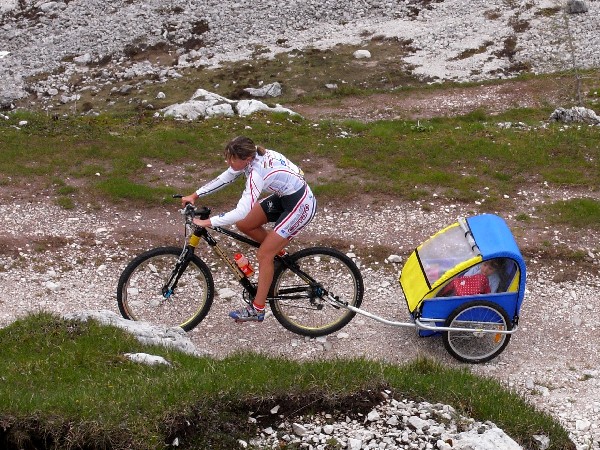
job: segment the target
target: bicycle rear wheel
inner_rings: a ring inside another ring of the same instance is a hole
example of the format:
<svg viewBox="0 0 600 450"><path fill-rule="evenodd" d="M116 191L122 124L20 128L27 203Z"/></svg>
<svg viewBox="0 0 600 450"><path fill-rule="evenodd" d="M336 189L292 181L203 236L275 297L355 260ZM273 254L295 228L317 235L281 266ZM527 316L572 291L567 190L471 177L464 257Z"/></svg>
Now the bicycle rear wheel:
<svg viewBox="0 0 600 450"><path fill-rule="evenodd" d="M486 301L472 301L464 304L454 310L447 319L446 327L473 329L470 331L447 331L443 333L444 346L451 355L462 362L473 363L484 363L496 357L503 351L510 340L511 334L485 332L480 330L509 331L513 327L505 310L500 306L492 302Z"/></svg>
<svg viewBox="0 0 600 450"><path fill-rule="evenodd" d="M170 294L163 295L163 288L171 276L177 265L181 252L181 248L173 247L159 247L146 252L133 259L123 271L118 282L117 295L118 306L123 317L127 319L145 321L155 324L159 324L171 327L178 326L187 331L191 330L203 320L212 305L214 294L214 284L211 272L201 259L193 255L184 271L179 278L176 289Z"/></svg>
<svg viewBox="0 0 600 450"><path fill-rule="evenodd" d="M306 248L289 256L288 260L316 282L310 284L284 265L276 269L272 289L272 296L269 300L273 315L286 329L301 335L313 337L323 336L334 332L342 328L354 317L355 313L343 307L336 307L326 300L327 296L337 297L341 301L358 308L362 301L364 290L362 275L354 262L343 253L335 249L323 247Z"/></svg>

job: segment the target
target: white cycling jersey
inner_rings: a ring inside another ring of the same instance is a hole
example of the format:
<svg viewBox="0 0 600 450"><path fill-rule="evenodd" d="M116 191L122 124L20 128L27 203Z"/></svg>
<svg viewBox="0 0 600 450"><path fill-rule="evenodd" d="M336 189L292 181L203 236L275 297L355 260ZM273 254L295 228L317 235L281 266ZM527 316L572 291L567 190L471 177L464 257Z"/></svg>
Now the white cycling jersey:
<svg viewBox="0 0 600 450"><path fill-rule="evenodd" d="M245 218L259 198L262 192L267 192L281 196L293 194L306 185L302 170L290 161L284 155L272 150L266 150L264 155L257 154L253 160L244 170L236 171L229 168L219 176L198 189L195 193L200 197L208 195L232 183L244 173L247 179L244 191L235 209L211 218L211 223L213 227L233 224Z"/></svg>

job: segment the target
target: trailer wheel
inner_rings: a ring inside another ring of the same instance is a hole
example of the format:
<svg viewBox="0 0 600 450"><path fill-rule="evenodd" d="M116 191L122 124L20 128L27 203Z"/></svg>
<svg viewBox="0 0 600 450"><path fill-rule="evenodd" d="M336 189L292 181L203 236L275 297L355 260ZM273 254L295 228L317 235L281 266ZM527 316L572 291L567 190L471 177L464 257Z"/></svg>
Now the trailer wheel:
<svg viewBox="0 0 600 450"><path fill-rule="evenodd" d="M443 331L443 340L445 348L452 356L460 361L470 363L484 363L498 356L505 348L510 340L511 335L500 333L502 331L511 331L512 325L507 314L501 306L489 301L472 301L464 304L452 311L446 322L446 327L464 329L455 331Z"/></svg>

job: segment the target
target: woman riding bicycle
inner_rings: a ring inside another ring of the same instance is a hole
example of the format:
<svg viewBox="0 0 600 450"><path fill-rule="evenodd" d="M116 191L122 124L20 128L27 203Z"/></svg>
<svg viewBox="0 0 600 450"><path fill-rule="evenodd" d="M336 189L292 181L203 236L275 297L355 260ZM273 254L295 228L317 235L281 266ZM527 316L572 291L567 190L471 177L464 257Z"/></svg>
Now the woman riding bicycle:
<svg viewBox="0 0 600 450"><path fill-rule="evenodd" d="M230 312L229 316L238 322L253 321L263 322L267 295L274 275L274 257L284 249L289 243L312 219L316 212L316 200L304 178L302 171L282 154L257 145L250 139L244 136L239 136L230 141L225 147L224 154L229 167L226 171L191 194L182 198L182 205L193 203L200 197L208 195L230 184L243 174L247 177L244 191L235 209L206 220L194 219L195 224L202 227L216 227L235 224L239 230L253 239L261 243L257 253L259 272L257 292L252 305ZM272 195L258 201L261 192L267 192ZM267 222L275 222L272 230L263 228Z"/></svg>

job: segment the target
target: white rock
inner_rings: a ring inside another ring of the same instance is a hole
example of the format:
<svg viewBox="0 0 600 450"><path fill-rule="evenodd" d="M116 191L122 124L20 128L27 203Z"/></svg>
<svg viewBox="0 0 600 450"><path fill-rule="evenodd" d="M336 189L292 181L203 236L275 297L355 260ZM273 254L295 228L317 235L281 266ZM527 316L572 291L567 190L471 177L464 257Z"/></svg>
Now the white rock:
<svg viewBox="0 0 600 450"><path fill-rule="evenodd" d="M371 53L367 50L358 50L353 53L354 58L359 59L371 58Z"/></svg>
<svg viewBox="0 0 600 450"><path fill-rule="evenodd" d="M201 354L196 348L185 331L178 327L167 328L154 325L141 321L126 320L115 313L111 311L104 310L102 311L84 311L64 314L63 317L68 320L77 320L86 321L91 318L101 323L119 327L130 333L137 339L144 344L155 345L160 345L178 350L188 354L197 355Z"/></svg>
<svg viewBox="0 0 600 450"><path fill-rule="evenodd" d="M52 281L48 281L45 283L45 287L49 290L53 292L55 292L59 290L60 288L60 284Z"/></svg>
<svg viewBox="0 0 600 450"><path fill-rule="evenodd" d="M578 419L580 420L576 420L576 430L584 432L590 431L589 430L591 426L591 422L585 419Z"/></svg>
<svg viewBox="0 0 600 450"><path fill-rule="evenodd" d="M255 97L279 97L282 93L282 88L280 82L276 82L263 86L259 88L245 88L244 91Z"/></svg>
<svg viewBox="0 0 600 450"><path fill-rule="evenodd" d="M537 443L539 447L539 450L545 450L549 447L550 443L550 439L548 436L542 435L532 435L533 438Z"/></svg>
<svg viewBox="0 0 600 450"><path fill-rule="evenodd" d="M373 410L369 412L367 416L367 420L371 422L378 421L380 418L380 416L377 410Z"/></svg>
<svg viewBox="0 0 600 450"><path fill-rule="evenodd" d="M391 263L400 263L402 262L402 258L399 255L393 254L389 256L388 256L387 260Z"/></svg>
<svg viewBox="0 0 600 450"><path fill-rule="evenodd" d="M171 365L167 360L160 356L143 353L125 353L125 356L132 361L152 366L157 365Z"/></svg>
<svg viewBox="0 0 600 450"><path fill-rule="evenodd" d="M238 295L239 294L235 291L229 288L223 288L218 290L218 296L222 299L230 299Z"/></svg>
<svg viewBox="0 0 600 450"><path fill-rule="evenodd" d="M436 444L438 450L452 450L452 446L449 444L442 440L438 440Z"/></svg>
<svg viewBox="0 0 600 450"><path fill-rule="evenodd" d="M277 112L287 113L291 115L298 115L298 114L289 109L285 108L278 104L274 107L270 107L262 102L255 100L240 100L237 104L236 108L239 116L244 117L260 111Z"/></svg>
<svg viewBox="0 0 600 450"><path fill-rule="evenodd" d="M398 425L399 423L398 417L395 415L393 415L386 420L386 424L391 426L394 427Z"/></svg>
<svg viewBox="0 0 600 450"><path fill-rule="evenodd" d="M74 62L79 65L85 65L89 64L92 60L92 58L90 54L88 53L86 53L82 55L74 58L73 59Z"/></svg>
<svg viewBox="0 0 600 450"><path fill-rule="evenodd" d="M415 416L411 416L410 418L409 416L408 423L410 427L416 430L420 430L424 428L429 426L429 423L425 420L424 420L419 417Z"/></svg>
<svg viewBox="0 0 600 450"><path fill-rule="evenodd" d="M296 435L301 437L307 434L308 432L308 430L302 425L297 423L293 423L292 425L292 429L293 431Z"/></svg>
<svg viewBox="0 0 600 450"><path fill-rule="evenodd" d="M205 117L215 117L222 116L231 117L235 115L235 112L231 104L224 103L226 104L220 104L206 107Z"/></svg>
<svg viewBox="0 0 600 450"><path fill-rule="evenodd" d="M348 438L348 448L351 450L360 450L362 447L362 440L354 438L350 438L349 440Z"/></svg>
<svg viewBox="0 0 600 450"><path fill-rule="evenodd" d="M466 432L459 433L455 439L453 439L453 449L458 450L523 450L522 447L511 438L498 428L492 428L480 434L477 429Z"/></svg>

